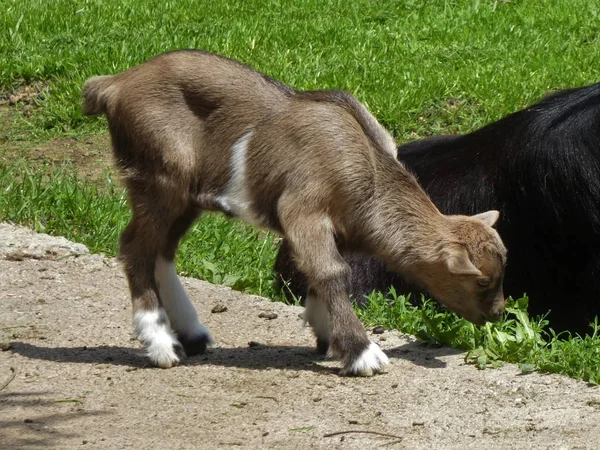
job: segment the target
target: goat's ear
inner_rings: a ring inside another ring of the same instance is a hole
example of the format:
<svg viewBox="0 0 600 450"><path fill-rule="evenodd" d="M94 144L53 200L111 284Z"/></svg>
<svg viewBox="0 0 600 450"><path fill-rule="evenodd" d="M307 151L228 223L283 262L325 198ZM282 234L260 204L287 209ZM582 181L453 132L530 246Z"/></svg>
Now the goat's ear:
<svg viewBox="0 0 600 450"><path fill-rule="evenodd" d="M474 215L473 218L480 220L490 227L493 227L496 223L499 218L500 213L496 210L491 210L486 212Z"/></svg>
<svg viewBox="0 0 600 450"><path fill-rule="evenodd" d="M477 269L471 261L467 252L465 248L459 247L460 248L455 248L450 251L447 258L446 263L450 273L457 275L469 275L480 276L482 275L481 271Z"/></svg>

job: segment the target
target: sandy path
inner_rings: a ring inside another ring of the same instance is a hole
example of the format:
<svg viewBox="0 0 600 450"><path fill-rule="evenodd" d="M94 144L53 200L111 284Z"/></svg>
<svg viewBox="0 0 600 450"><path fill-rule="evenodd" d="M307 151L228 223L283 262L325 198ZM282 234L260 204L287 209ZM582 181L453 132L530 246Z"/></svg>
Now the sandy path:
<svg viewBox="0 0 600 450"><path fill-rule="evenodd" d="M513 449L530 448L551 449L600 448L600 389L564 377L538 374L521 375L515 366L507 365L500 369L480 371L463 363L463 355L449 348L429 348L409 337L391 331L374 337L393 360L388 373L368 379L341 378L336 374L337 362L323 360L313 353L311 332L300 324L301 309L242 294L198 280L185 279L183 283L219 345L205 355L187 360L183 365L167 371L148 367L137 342L131 340L130 311L126 282L115 261L96 255L87 255L86 248L8 225L0 225L0 341L13 347L0 353L0 396L0 448L186 449L235 448L463 449L470 448ZM354 432L328 437L324 435L342 431L370 431L392 434L401 438ZM274 321L258 317L261 312L275 312L278 316ZM218 301L228 308L226 312L210 313ZM262 344L249 346L250 340Z"/></svg>

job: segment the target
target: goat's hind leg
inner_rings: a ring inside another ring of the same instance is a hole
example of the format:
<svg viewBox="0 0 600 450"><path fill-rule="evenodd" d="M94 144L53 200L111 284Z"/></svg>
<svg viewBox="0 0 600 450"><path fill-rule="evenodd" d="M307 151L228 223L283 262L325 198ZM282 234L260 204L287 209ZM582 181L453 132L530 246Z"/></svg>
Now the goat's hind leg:
<svg viewBox="0 0 600 450"><path fill-rule="evenodd" d="M155 267L158 255L166 240L168 226L165 220L157 217L150 217L145 213L143 208L133 209L132 219L121 236L119 257L124 266L131 294L133 313L133 325L138 338L147 350L147 355L153 364L163 368L168 368L178 364L185 357L184 349L171 330L171 325L166 311L161 305L158 293L158 288L155 278Z"/></svg>
<svg viewBox="0 0 600 450"><path fill-rule="evenodd" d="M180 240L187 230L194 222L199 213L197 209L191 207L171 223L167 237L167 243L157 257L155 268L155 276L158 286L160 300L168 315L171 325L188 356L196 355L204 352L207 346L214 342L208 331L200 322L195 308L188 297L176 272L174 261L176 251Z"/></svg>

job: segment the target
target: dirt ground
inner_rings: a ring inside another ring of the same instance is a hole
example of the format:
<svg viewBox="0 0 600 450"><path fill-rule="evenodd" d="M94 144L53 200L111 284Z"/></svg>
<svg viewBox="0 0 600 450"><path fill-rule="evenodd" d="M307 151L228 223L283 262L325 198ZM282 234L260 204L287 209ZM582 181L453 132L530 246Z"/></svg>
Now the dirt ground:
<svg viewBox="0 0 600 450"><path fill-rule="evenodd" d="M112 153L109 135L84 135L67 138L56 138L40 142L33 140L27 131L22 131L21 135L13 130L20 128L16 125L17 118L28 118L27 108L35 107L27 103L23 106L23 99L16 105L9 106L10 99L13 95L0 93L0 165L4 164L9 165L20 159L26 160L29 167L34 168L51 165L60 166L66 163L73 167L80 179L95 181L105 181L106 173L115 173L112 169ZM14 97L31 95L28 91L16 91Z"/></svg>
<svg viewBox="0 0 600 450"><path fill-rule="evenodd" d="M521 375L514 365L484 372L463 363L463 354L448 348L430 348L410 337L389 331L372 337L385 349L392 361L387 373L368 379L339 377L336 362L323 360L314 353L311 334L298 317L301 308L283 305L194 279L184 279L184 285L218 343L207 354L186 360L182 366L166 370L149 367L137 342L131 339L130 309L126 282L117 263L100 255L89 255L85 247L0 223L0 449L35 448L156 449L268 448L297 449L457 449L480 448L503 449L596 449L600 447L600 388L559 376L536 374ZM225 312L211 312L217 303L227 307ZM274 320L258 316L262 313L276 313Z"/></svg>

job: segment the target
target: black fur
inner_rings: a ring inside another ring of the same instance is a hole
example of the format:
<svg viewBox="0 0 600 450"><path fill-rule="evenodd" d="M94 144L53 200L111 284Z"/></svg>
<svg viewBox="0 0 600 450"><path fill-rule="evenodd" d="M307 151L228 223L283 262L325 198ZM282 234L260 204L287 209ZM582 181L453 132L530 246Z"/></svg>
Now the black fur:
<svg viewBox="0 0 600 450"><path fill-rule="evenodd" d="M564 91L469 134L457 136L443 136L412 142L399 147L398 156L415 174L436 205L444 214L473 214L496 208L502 212L497 228L508 249L508 263L504 283L504 294L517 298L526 292L530 299L530 313L537 315L552 310L549 316L551 328L582 333L590 331L588 325L600 311L600 84ZM381 262L355 254L346 254L347 259L353 270L352 295L359 300L374 289L385 291L393 284L398 293L419 292L417 288L406 283L400 276L387 272ZM274 268L284 279L289 280L289 287L295 296L305 296L306 282L290 260L289 251L284 241Z"/></svg>
<svg viewBox="0 0 600 450"><path fill-rule="evenodd" d="M190 338L183 335L178 335L178 340L180 341L186 356L194 356L205 353L206 350L209 343L209 338L205 335L201 335L195 336Z"/></svg>

